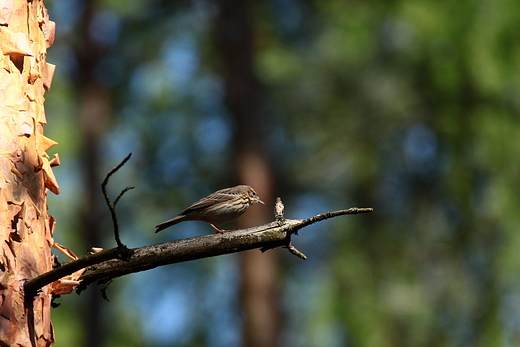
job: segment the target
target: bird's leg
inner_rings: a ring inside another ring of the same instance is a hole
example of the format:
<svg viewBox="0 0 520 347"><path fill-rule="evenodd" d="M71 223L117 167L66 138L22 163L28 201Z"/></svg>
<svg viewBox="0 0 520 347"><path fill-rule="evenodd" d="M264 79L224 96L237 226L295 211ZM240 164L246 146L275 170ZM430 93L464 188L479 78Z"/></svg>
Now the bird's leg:
<svg viewBox="0 0 520 347"><path fill-rule="evenodd" d="M210 224L217 232L218 233L222 233L232 231L230 230L224 230L219 228L213 224L210 223Z"/></svg>

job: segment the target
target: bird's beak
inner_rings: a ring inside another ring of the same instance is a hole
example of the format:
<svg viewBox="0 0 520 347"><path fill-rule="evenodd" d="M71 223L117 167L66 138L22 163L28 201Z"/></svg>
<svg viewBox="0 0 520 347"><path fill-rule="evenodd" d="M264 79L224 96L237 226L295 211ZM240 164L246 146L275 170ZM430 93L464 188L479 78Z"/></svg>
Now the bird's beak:
<svg viewBox="0 0 520 347"><path fill-rule="evenodd" d="M265 204L262 200L258 199L257 200L256 202L258 203Z"/></svg>

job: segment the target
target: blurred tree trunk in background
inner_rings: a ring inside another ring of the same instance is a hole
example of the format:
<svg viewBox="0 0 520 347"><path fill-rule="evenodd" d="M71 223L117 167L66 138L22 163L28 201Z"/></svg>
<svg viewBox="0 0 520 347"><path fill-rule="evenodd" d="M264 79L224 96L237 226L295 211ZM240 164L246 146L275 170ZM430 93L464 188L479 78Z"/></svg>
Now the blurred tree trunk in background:
<svg viewBox="0 0 520 347"><path fill-rule="evenodd" d="M96 13L95 3L87 0L80 23L80 34L81 40L77 49L77 57L79 65L79 95L81 147L80 158L82 164L83 184L85 191L84 202L80 228L84 242L89 247L98 247L102 244L101 230L104 202L101 193L100 186L102 179L99 175L100 155L100 140L112 111L110 90L96 78L96 67L106 54L106 50L100 42L95 39L92 28ZM104 330L102 310L102 298L97 290L87 290L82 294L85 295L83 321L86 338L83 345L90 347L103 346L106 338L106 331Z"/></svg>
<svg viewBox="0 0 520 347"><path fill-rule="evenodd" d="M59 164L57 159L51 160L45 151L57 143L43 136L43 128L46 123L44 108L44 92L50 88L54 67L46 62L47 48L53 44L55 24L50 21L42 1L16 1L3 2L0 17L0 46L3 56L0 72L0 102L0 231L2 235L2 247L0 258L0 346L49 346L55 341L50 316L51 292L48 286L43 288L28 307L24 307L23 283L27 279L31 279L52 269L53 261L51 250L55 219L47 214L47 188L59 195L59 188L50 166Z"/></svg>
<svg viewBox="0 0 520 347"><path fill-rule="evenodd" d="M260 84L255 75L253 64L253 33L250 16L251 2L239 0L221 0L218 33L218 46L223 64L223 73L225 80L225 98L226 104L234 120L234 158L238 183L253 186L261 198L266 202L265 206L250 209L247 213L247 217L237 220L238 228L244 228L272 221L272 208L274 199L272 173L268 160L262 149L266 121L263 109ZM244 321L243 332L243 344L250 347L275 346L279 345L279 325L280 321L278 303L277 272L278 268L277 251L269 251L262 254L257 250L241 253L241 307Z"/></svg>

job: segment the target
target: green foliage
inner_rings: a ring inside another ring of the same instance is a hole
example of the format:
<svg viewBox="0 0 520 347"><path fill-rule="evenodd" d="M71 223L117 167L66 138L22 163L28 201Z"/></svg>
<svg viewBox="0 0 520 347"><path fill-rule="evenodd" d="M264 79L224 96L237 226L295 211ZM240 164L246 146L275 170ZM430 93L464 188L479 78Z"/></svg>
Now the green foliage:
<svg viewBox="0 0 520 347"><path fill-rule="evenodd" d="M518 296L520 261L519 205L520 149L520 79L519 2L504 0L493 1L349 1L275 1L257 4L254 20L256 50L255 62L268 102L270 133L264 144L273 159L288 218L308 217L310 213L356 206L376 208L372 215L352 216L302 232L294 242L309 258L304 265L298 260L287 260L285 272L301 274L282 278L286 285L302 287L300 296L287 297L284 331L289 346L489 346L514 345L519 332ZM106 163L117 163L128 151L136 151L129 185L136 185L138 198L121 202L128 213L126 238L137 244L156 242L152 226L183 206L226 184L232 123L223 105L220 64L215 52L213 26L217 11L214 4L202 1L167 6L160 2L127 1L98 1L99 10L112 11L120 30L109 51L120 70L112 86L117 116L107 139ZM208 304L186 321L183 336L169 336L176 345L236 343L240 324L228 325L226 335L217 329L218 316L203 313L221 309L229 322L239 322L234 296L228 296L224 304L201 291L192 291L188 299ZM73 83L57 80L47 100L48 130L61 144L57 150L64 154L62 171L69 172L77 140L72 109ZM196 287L215 270L199 262L196 271L181 271L172 294L184 298L183 286ZM235 276L215 276L210 285L237 285ZM168 291L160 285L145 286L136 279L135 291ZM150 329L146 338L150 345L159 345L158 330ZM60 50L56 56L64 67L68 50ZM59 209L58 222L66 219L66 201ZM182 238L204 229L178 230ZM63 200L72 201L74 193L63 189ZM61 46L74 35L72 30L68 37L56 37ZM139 305L143 319L153 314Z"/></svg>

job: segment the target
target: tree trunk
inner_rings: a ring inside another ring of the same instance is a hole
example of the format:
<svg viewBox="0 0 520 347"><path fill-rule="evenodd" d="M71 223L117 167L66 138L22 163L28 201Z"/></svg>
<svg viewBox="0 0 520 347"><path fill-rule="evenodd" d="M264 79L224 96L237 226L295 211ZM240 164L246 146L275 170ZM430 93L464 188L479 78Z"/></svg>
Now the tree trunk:
<svg viewBox="0 0 520 347"><path fill-rule="evenodd" d="M235 121L234 150L235 167L238 183L252 186L266 203L266 206L273 206L274 201L272 171L268 160L262 149L266 122L260 85L254 71L254 52L252 20L250 15L252 2L240 0L221 0L218 36L218 44L224 67L225 79L226 104ZM262 254L256 250L241 252L241 307L244 320L243 335L243 345L249 347L273 347L279 345L279 329L280 317L278 303L277 273L278 269L277 251L270 251ZM251 209L246 213L247 217L237 220L237 227L242 228L264 224L272 219L272 210L265 207Z"/></svg>
<svg viewBox="0 0 520 347"><path fill-rule="evenodd" d="M79 232L85 244L96 247L100 245L102 240L102 225L101 221L106 212L103 198L101 194L100 186L102 179L99 173L99 169L101 158L100 140L111 117L112 111L111 91L98 81L96 71L101 60L106 57L107 49L94 39L91 33L92 24L96 14L96 3L92 1L86 1L79 23L81 43L76 52L80 72L79 87L81 98L78 102L80 110L79 114L81 147L80 156L80 161L82 165L82 184L86 191L84 207L81 216L81 225ZM102 310L102 298L97 291L86 291L82 308L83 312L81 316L86 338L83 342L83 346L88 347L104 346L107 337Z"/></svg>
<svg viewBox="0 0 520 347"><path fill-rule="evenodd" d="M0 79L0 229L2 240L0 258L0 346L49 346L55 341L50 316L51 293L48 286L24 304L23 282L52 269L53 261L51 246L53 242L54 217L47 215L46 197L48 189L57 195L60 190L50 167L58 164L57 157L51 160L45 152L56 143L43 135L43 127L46 121L43 105L44 101L44 92L50 88L54 67L46 62L46 50L53 44L55 24L49 20L47 12L41 0L25 1L24 0L1 1L0 22L0 46L3 56Z"/></svg>

